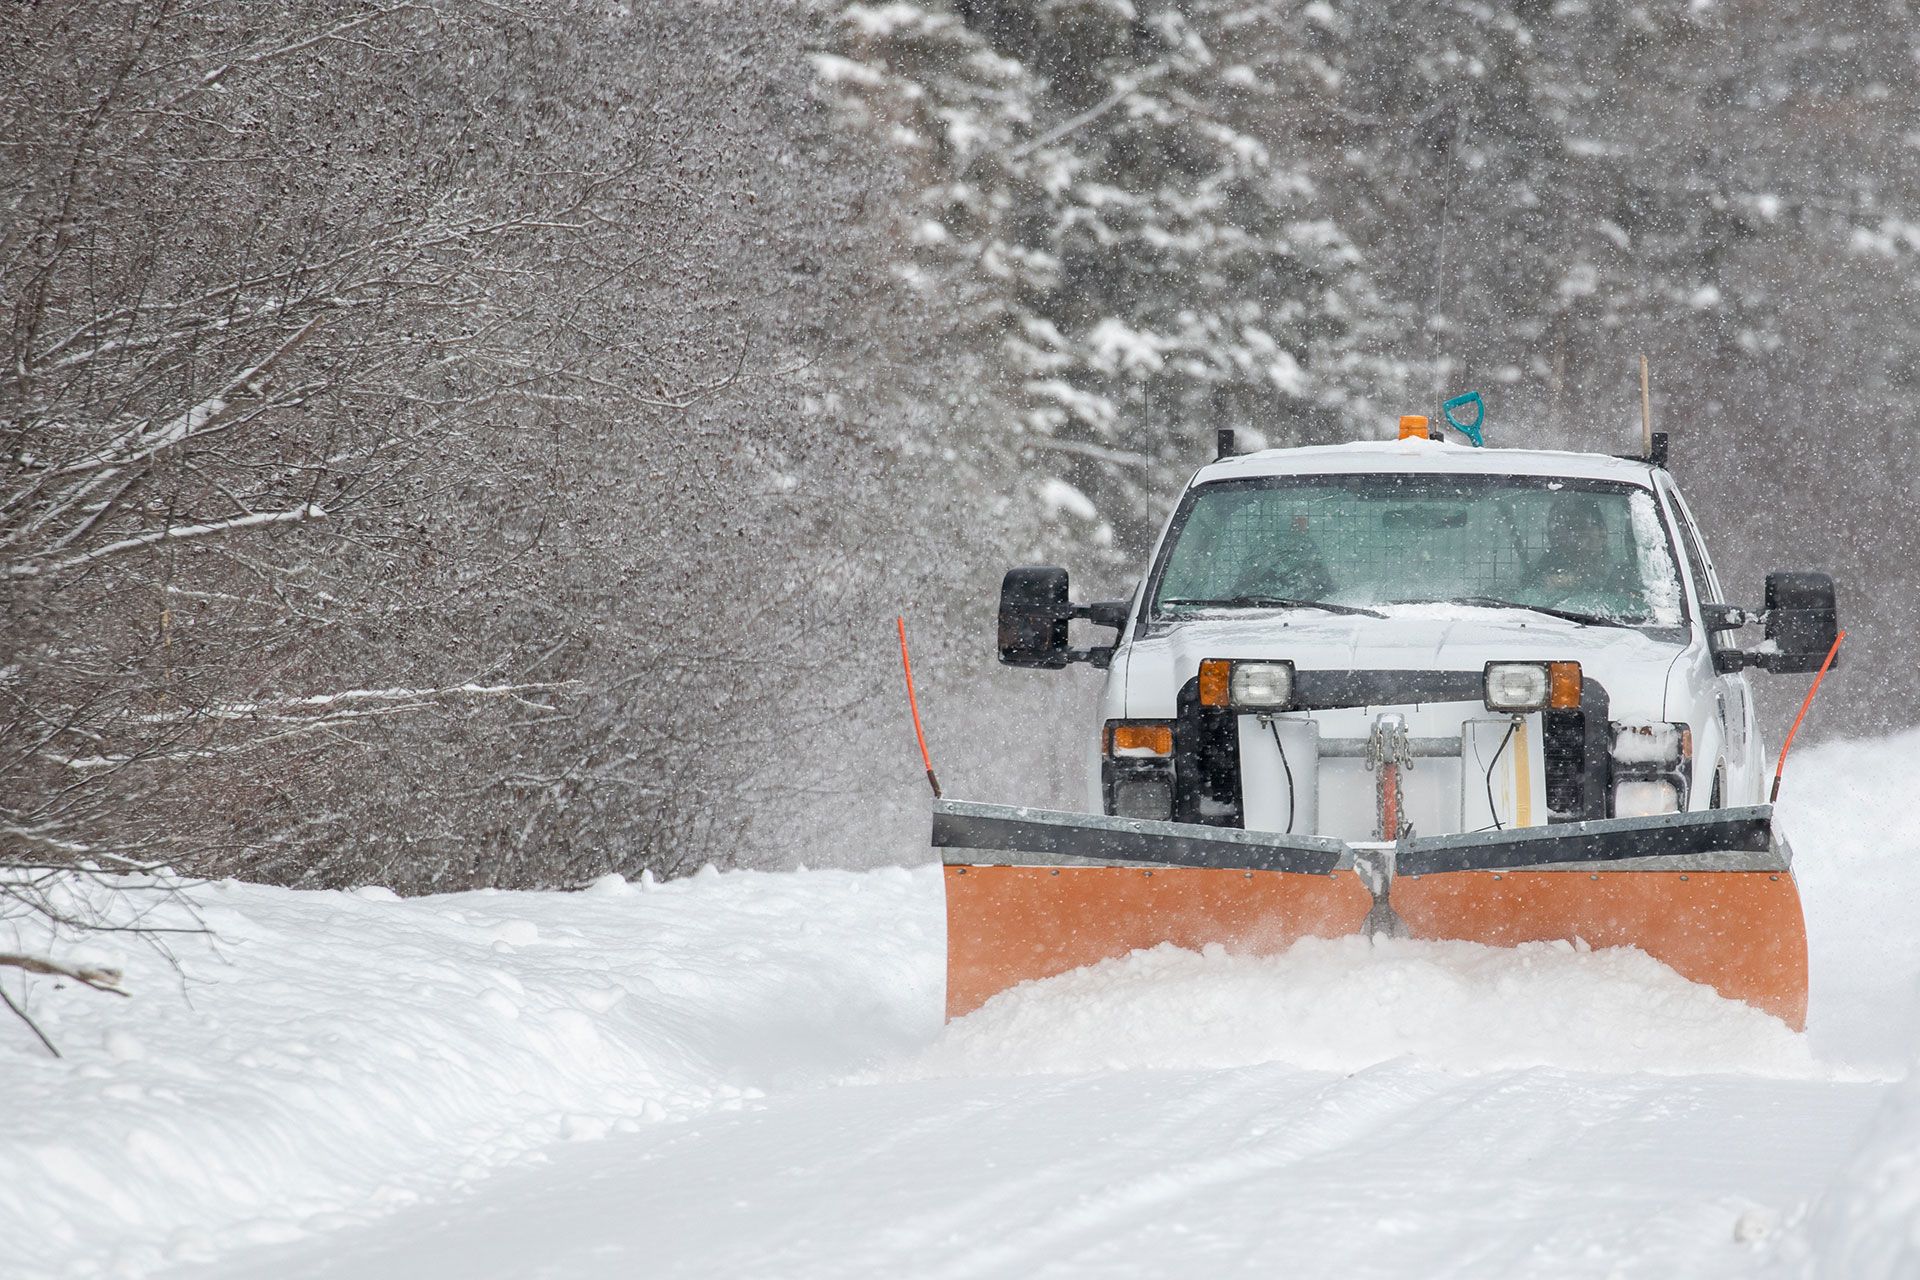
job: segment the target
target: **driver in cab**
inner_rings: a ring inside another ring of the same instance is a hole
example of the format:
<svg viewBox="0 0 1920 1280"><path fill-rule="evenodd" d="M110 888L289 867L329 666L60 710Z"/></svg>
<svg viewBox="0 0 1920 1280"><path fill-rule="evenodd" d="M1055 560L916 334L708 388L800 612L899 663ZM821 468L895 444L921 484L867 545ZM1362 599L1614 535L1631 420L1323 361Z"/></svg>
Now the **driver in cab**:
<svg viewBox="0 0 1920 1280"><path fill-rule="evenodd" d="M1546 606L1617 616L1638 612L1635 576L1622 560L1603 513L1591 502L1568 494L1552 505L1547 519L1546 546L1533 565L1533 602Z"/></svg>

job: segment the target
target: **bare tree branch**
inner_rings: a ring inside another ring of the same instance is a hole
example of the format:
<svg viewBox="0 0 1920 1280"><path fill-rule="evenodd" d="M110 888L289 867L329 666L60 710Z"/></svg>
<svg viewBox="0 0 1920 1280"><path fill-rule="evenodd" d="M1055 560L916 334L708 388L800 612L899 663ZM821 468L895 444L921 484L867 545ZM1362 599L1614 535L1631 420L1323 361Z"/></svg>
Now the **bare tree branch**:
<svg viewBox="0 0 1920 1280"><path fill-rule="evenodd" d="M62 1058L58 1049L30 1015L13 998L5 989L4 985L0 985L0 1002L4 1002L8 1009L27 1027L54 1058Z"/></svg>
<svg viewBox="0 0 1920 1280"><path fill-rule="evenodd" d="M15 577L34 577L59 574L115 555L151 547L165 542L215 537L269 525L304 522L323 518L327 513L316 504L309 503L289 511L251 513L219 521L193 525L172 526L96 548L83 553L47 563L16 563L8 567L9 575Z"/></svg>
<svg viewBox="0 0 1920 1280"><path fill-rule="evenodd" d="M129 994L118 986L122 976L120 970L94 966L72 966L59 963L45 957L12 953L0 953L0 967L14 967L30 973L66 977L93 989L125 997Z"/></svg>

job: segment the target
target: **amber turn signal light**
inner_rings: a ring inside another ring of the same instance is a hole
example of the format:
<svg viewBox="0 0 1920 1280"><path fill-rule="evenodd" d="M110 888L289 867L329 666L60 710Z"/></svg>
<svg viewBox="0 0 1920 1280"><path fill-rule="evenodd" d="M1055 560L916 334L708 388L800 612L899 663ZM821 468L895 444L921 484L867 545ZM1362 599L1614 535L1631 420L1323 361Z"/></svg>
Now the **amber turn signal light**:
<svg viewBox="0 0 1920 1280"><path fill-rule="evenodd" d="M1581 705L1581 693L1582 679L1581 668L1579 662L1561 661L1548 664L1550 690L1549 695L1549 706L1556 709L1578 709Z"/></svg>
<svg viewBox="0 0 1920 1280"><path fill-rule="evenodd" d="M1200 705L1215 708L1226 708L1230 701L1231 661L1223 659L1208 659L1201 662L1198 675L1198 695Z"/></svg>
<svg viewBox="0 0 1920 1280"><path fill-rule="evenodd" d="M1137 722L1115 721L1108 724L1107 731L1107 751L1110 756L1170 756L1173 748L1172 725L1160 722Z"/></svg>

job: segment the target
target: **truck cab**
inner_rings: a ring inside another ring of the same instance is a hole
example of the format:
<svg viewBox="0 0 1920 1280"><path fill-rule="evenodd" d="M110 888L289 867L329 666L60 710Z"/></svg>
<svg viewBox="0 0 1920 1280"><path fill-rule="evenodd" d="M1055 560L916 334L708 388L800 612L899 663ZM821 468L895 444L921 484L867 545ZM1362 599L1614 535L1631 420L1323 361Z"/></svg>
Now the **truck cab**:
<svg viewBox="0 0 1920 1280"><path fill-rule="evenodd" d="M1019 667L1104 666L1093 803L1101 814L1368 842L1762 804L1768 773L1747 671L1807 672L1821 665L1838 630L1832 579L1817 573L1770 574L1762 608L1728 604L1693 517L1661 460L1539 450L1474 448L1422 436L1224 456L1198 470L1181 495L1129 601L1074 605L1064 569L1014 568L1002 583L1000 660ZM1115 631L1110 644L1070 648L1067 627L1078 617ZM1742 648L1738 633L1749 624L1764 624L1766 640Z"/></svg>

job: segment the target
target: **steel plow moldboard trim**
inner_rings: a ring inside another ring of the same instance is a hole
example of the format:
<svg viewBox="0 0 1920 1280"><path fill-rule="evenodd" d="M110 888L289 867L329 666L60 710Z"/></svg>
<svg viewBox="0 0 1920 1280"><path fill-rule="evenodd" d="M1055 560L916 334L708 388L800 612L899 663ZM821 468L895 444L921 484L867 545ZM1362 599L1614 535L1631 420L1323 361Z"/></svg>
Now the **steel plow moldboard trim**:
<svg viewBox="0 0 1920 1280"><path fill-rule="evenodd" d="M1289 872L1325 875L1353 866L1353 853L1344 842L1329 837L1288 835L1240 829L938 799L933 806L932 843L935 848L1039 855L1057 859L1098 863L1134 862L1187 867ZM969 859L949 857L945 861L964 865Z"/></svg>
<svg viewBox="0 0 1920 1280"><path fill-rule="evenodd" d="M1601 869L1630 861L1639 869L1784 871L1791 858L1774 831L1770 806L1585 821L1557 825L1402 840L1396 851L1395 873L1403 877L1469 870L1499 870L1572 865Z"/></svg>
<svg viewBox="0 0 1920 1280"><path fill-rule="evenodd" d="M949 865L972 865L967 853L1018 853L1041 865L1130 864L1328 874L1355 866L1355 848L1339 839L941 799L933 805L932 842ZM1402 877L1474 870L1507 870L1576 867L1594 870L1786 871L1792 855L1773 827L1771 806L1580 822L1437 837L1407 837L1392 848L1391 875Z"/></svg>

